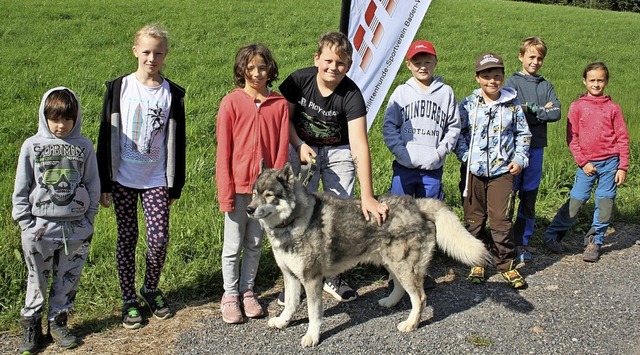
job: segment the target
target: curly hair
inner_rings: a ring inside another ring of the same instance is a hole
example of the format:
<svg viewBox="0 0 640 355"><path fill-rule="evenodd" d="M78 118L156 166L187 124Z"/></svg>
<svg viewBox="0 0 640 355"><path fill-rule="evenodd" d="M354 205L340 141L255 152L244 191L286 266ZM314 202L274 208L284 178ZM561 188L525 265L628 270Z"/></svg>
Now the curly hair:
<svg viewBox="0 0 640 355"><path fill-rule="evenodd" d="M259 55L263 58L267 66L268 77L267 82L267 87L271 87L273 82L277 81L279 74L278 65L268 47L262 44L250 44L239 49L236 55L234 67L234 82L237 87L244 87L246 83L245 79L249 62L254 56Z"/></svg>

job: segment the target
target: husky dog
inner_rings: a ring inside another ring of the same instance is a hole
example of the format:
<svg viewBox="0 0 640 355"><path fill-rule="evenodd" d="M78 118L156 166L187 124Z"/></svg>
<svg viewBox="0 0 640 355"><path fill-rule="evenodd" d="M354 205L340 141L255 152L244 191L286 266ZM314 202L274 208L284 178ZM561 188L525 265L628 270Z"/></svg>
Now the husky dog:
<svg viewBox="0 0 640 355"><path fill-rule="evenodd" d="M388 270L394 286L390 295L377 301L381 306L392 307L398 303L406 291L410 296L412 308L408 318L396 326L402 333L417 329L426 300L423 281L436 244L451 257L471 266L484 266L491 258L482 242L468 233L455 215L444 202L433 199L416 199L406 196L383 195L378 199L389 206L389 217L380 227L373 218L365 219L358 199L341 199L327 193L309 193L295 176L291 166L287 163L282 170L273 169L263 170L254 185L252 202L247 207L248 216L259 220L270 241L276 261L283 273L286 294L284 311L278 316L269 319L268 326L282 329L287 326L300 303L301 284L306 292L308 305L309 324L307 332L300 342L304 348L319 344L322 309L323 276L339 274L361 263L370 263L383 266Z"/></svg>

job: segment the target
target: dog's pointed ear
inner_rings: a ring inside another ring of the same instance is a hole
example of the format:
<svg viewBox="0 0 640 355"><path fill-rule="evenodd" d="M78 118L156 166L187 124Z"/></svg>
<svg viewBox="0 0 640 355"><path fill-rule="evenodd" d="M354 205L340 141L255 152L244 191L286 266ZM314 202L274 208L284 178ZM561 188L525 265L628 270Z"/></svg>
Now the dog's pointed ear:
<svg viewBox="0 0 640 355"><path fill-rule="evenodd" d="M282 170L281 171L280 175L288 184L293 185L294 183L295 173L294 175L293 169L290 163L286 162Z"/></svg>
<svg viewBox="0 0 640 355"><path fill-rule="evenodd" d="M261 159L260 162L260 167L259 174L260 174L265 170L264 159Z"/></svg>

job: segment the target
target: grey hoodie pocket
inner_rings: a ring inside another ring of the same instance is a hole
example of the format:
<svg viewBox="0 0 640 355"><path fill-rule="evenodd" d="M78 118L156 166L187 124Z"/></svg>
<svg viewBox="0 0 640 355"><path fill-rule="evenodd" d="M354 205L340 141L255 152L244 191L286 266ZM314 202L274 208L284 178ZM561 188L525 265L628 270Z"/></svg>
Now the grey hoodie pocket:
<svg viewBox="0 0 640 355"><path fill-rule="evenodd" d="M430 143L407 142L407 148L411 161L411 166L408 168L417 168L427 170L431 170L439 168L443 165L444 162L439 155L437 151L437 145Z"/></svg>
<svg viewBox="0 0 640 355"><path fill-rule="evenodd" d="M31 228L35 225L35 221L36 219L32 217L32 218L27 221L22 221L19 223L21 231L21 233L23 233L27 230Z"/></svg>

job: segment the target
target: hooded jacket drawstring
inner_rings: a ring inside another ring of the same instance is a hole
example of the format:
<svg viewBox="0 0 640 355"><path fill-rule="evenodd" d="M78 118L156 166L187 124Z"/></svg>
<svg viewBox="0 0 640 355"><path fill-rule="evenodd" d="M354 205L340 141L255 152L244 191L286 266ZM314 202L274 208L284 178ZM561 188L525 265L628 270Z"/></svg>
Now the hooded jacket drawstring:
<svg viewBox="0 0 640 355"><path fill-rule="evenodd" d="M504 117L504 113L503 110L498 110L500 113L500 118L498 122L498 133L497 131L498 137L498 148L499 146L498 153L498 157L504 160L504 158L502 146L502 125Z"/></svg>
<svg viewBox="0 0 640 355"><path fill-rule="evenodd" d="M476 130L477 132L476 126L477 120L478 110L480 99L478 96L476 99L476 108L474 111L474 116L473 123L471 126L472 132L470 141L469 145L466 169L465 180L465 187L463 193L463 197L467 197L468 195L469 180L470 164L471 153L473 146Z"/></svg>
<svg viewBox="0 0 640 355"><path fill-rule="evenodd" d="M72 232L71 222L69 221L62 221L61 223L62 239L64 246L65 251L65 255L69 255L68 252L68 245L67 242L69 233L70 235L73 231Z"/></svg>

